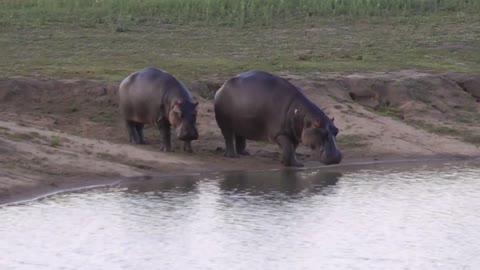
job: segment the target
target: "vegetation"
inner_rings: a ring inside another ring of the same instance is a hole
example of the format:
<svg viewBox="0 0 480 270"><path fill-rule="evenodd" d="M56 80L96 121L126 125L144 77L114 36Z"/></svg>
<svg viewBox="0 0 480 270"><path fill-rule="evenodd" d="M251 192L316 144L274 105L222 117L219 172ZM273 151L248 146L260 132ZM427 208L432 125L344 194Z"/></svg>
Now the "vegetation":
<svg viewBox="0 0 480 270"><path fill-rule="evenodd" d="M480 45L480 1L464 0L21 0L1 0L0 8L0 77L39 75L56 78L121 79L134 70L150 65L159 66L187 81L209 75L231 75L247 69L264 69L272 71L285 71L313 77L315 72L335 71L340 72L402 69L411 68L446 71L480 71L480 55L477 49Z"/></svg>
<svg viewBox="0 0 480 270"><path fill-rule="evenodd" d="M0 24L0 76L7 78L15 76L38 76L54 78L75 78L120 80L133 71L148 66L158 66L174 74L182 80L197 80L205 76L227 76L251 69L262 69L274 72L282 71L314 77L317 72L338 72L390 70L412 68L427 70L472 72L480 70L480 55L477 50L480 46L480 16L453 15L445 17L430 16L408 18L404 17L372 19L365 21L361 19L353 21L347 18L319 19L306 25L302 22L266 27L233 28L229 26L211 26L169 25L152 23L134 24L122 27L129 30L125 32L117 31L118 25L103 24L91 26L80 22L53 22L29 25L28 20L8 19L6 24ZM5 22L5 16L0 16L0 22ZM6 12L0 8L0 13Z"/></svg>
<svg viewBox="0 0 480 270"><path fill-rule="evenodd" d="M336 139L338 146L342 149L347 149L358 148L366 146L367 144L368 139L362 135L354 134L342 134L344 135L339 135Z"/></svg>
<svg viewBox="0 0 480 270"><path fill-rule="evenodd" d="M399 119L403 118L402 117L401 111L398 108L384 104L380 104L373 108L373 111L377 112L377 113L382 115L391 117Z"/></svg>
<svg viewBox="0 0 480 270"><path fill-rule="evenodd" d="M0 10L11 18L24 20L28 18L35 18L41 22L58 21L75 22L79 20L88 20L100 23L122 21L126 23L134 21L138 22L153 21L164 23L185 23L198 22L212 24L243 25L247 24L268 25L289 20L293 20L333 16L365 17L374 16L388 17L395 16L430 15L445 12L461 12L473 14L477 14L480 9L480 2L471 0L281 0L139 0L1 0L0 5Z"/></svg>
<svg viewBox="0 0 480 270"><path fill-rule="evenodd" d="M61 145L60 138L58 137L53 137L53 135L50 139L49 144L51 147L59 147Z"/></svg>
<svg viewBox="0 0 480 270"><path fill-rule="evenodd" d="M468 133L463 135L463 140L466 142L478 145L480 146L480 134Z"/></svg>
<svg viewBox="0 0 480 270"><path fill-rule="evenodd" d="M22 132L12 133L8 128L0 127L0 137L4 137L13 140L17 142L34 142L43 144L47 143L49 146L53 147L57 147L61 146L61 140L59 137L55 136L47 137L38 133L39 132L30 132L26 133Z"/></svg>
<svg viewBox="0 0 480 270"><path fill-rule="evenodd" d="M442 124L438 124L434 125L420 120L408 120L407 123L413 126L424 129L430 132L441 135L445 135L455 137L465 142L480 146L480 134L473 129L469 129L464 127L458 126L459 127L450 126Z"/></svg>
<svg viewBox="0 0 480 270"><path fill-rule="evenodd" d="M17 133L13 135L13 138L14 140L19 142L24 141L29 141L34 139L34 138L31 134L25 133Z"/></svg>

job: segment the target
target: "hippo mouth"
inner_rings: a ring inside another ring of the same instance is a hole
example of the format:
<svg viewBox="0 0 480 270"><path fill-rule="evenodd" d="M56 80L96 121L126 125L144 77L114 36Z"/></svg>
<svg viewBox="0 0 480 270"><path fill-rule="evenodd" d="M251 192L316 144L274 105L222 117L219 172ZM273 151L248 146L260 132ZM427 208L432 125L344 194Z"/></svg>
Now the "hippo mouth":
<svg viewBox="0 0 480 270"><path fill-rule="evenodd" d="M194 130L190 130L189 132L186 132L182 130L179 130L177 133L177 138L182 141L189 141L198 140L199 136L198 132L195 128Z"/></svg>
<svg viewBox="0 0 480 270"><path fill-rule="evenodd" d="M320 161L325 165L329 165L338 164L341 162L342 158L342 154L338 151L332 154L325 154L325 150L324 152L323 150L320 156Z"/></svg>
<svg viewBox="0 0 480 270"><path fill-rule="evenodd" d="M198 140L198 134L192 134L194 135L190 135L178 136L178 139L182 141L191 141Z"/></svg>
<svg viewBox="0 0 480 270"><path fill-rule="evenodd" d="M330 138L330 141L319 151L320 153L320 160L323 164L327 165L338 164L340 163L342 159L342 155L340 151L337 149L336 144L334 138Z"/></svg>

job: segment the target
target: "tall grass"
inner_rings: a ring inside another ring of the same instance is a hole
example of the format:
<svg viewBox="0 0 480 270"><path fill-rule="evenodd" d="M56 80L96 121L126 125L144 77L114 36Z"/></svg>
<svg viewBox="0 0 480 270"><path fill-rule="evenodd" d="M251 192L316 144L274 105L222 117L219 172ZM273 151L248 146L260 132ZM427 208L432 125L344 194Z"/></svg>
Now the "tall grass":
<svg viewBox="0 0 480 270"><path fill-rule="evenodd" d="M197 22L211 24L226 24L233 25L256 24L272 24L289 20L310 17L350 16L354 17L427 15L443 12L460 12L470 14L480 14L480 0L0 0L0 15L7 16L2 20L5 24L5 18L18 19L35 19L41 21L76 21L95 20L99 22L118 19L120 17L132 21L146 21L150 20L168 23L184 23Z"/></svg>

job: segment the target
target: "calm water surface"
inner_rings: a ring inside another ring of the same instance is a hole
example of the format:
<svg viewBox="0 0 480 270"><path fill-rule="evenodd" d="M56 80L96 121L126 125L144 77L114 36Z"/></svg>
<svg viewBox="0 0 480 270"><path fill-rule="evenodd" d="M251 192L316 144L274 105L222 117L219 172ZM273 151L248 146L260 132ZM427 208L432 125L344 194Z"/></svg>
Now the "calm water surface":
<svg viewBox="0 0 480 270"><path fill-rule="evenodd" d="M402 168L392 166L345 169L316 170L218 174L172 178L164 180L152 180L147 183L64 194L20 205L0 207L0 269L336 269L480 269L480 168L478 164L456 163L441 165L414 165Z"/></svg>

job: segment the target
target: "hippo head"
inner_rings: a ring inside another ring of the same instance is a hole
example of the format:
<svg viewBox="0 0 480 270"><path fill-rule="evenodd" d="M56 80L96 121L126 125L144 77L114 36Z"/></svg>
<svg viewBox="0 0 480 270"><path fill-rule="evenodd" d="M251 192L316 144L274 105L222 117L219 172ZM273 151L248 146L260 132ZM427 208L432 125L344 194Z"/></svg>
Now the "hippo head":
<svg viewBox="0 0 480 270"><path fill-rule="evenodd" d="M196 126L196 122L197 110L198 102L180 101L175 101L175 102L169 114L169 120L172 126L175 128L178 140L187 141L197 140L199 136Z"/></svg>
<svg viewBox="0 0 480 270"><path fill-rule="evenodd" d="M304 119L303 124L303 128L301 134L301 142L308 147L320 154L320 161L326 165L335 164L341 163L342 158L341 152L338 149L336 143L335 138L338 133L338 129L335 127L333 118L331 119L325 118L325 120L312 120Z"/></svg>

